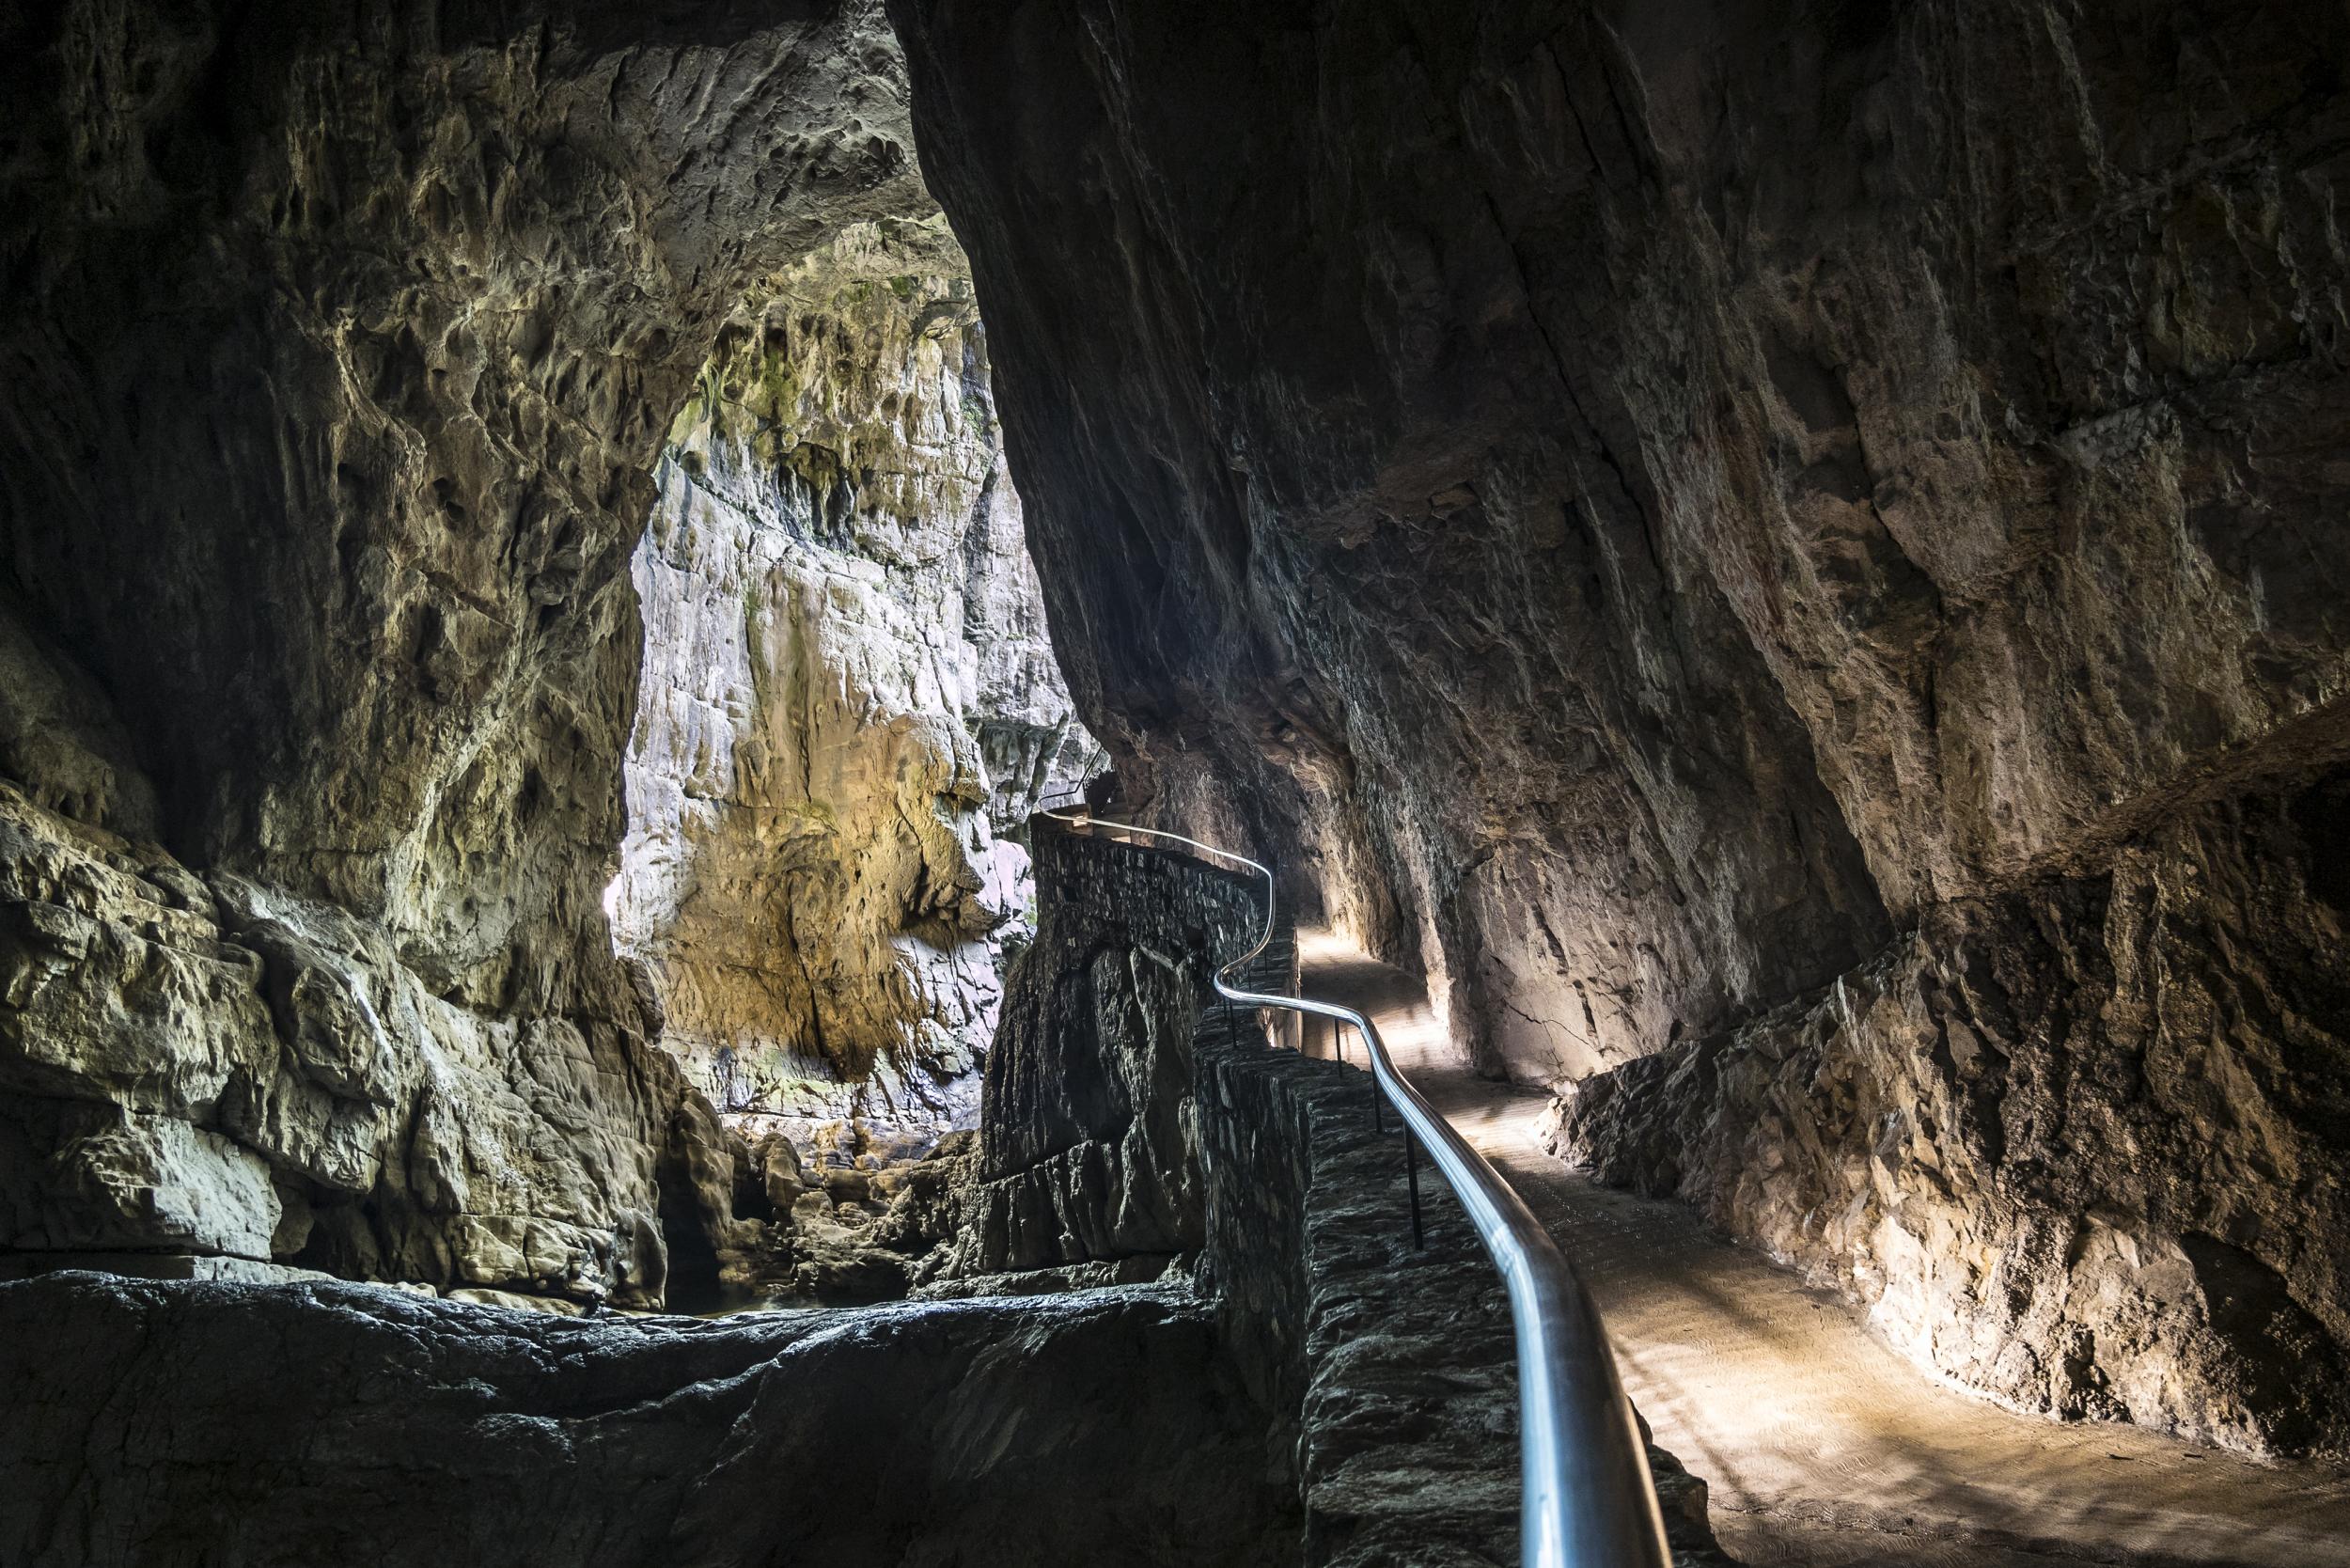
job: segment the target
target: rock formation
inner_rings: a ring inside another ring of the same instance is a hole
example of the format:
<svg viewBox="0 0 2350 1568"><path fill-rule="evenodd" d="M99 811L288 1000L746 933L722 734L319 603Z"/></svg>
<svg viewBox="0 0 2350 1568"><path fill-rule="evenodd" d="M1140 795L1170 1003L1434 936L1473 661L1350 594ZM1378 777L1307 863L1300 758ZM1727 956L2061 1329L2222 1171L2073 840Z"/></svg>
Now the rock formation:
<svg viewBox="0 0 2350 1568"><path fill-rule="evenodd" d="M1158 810L1273 845L1296 896L1431 976L1481 1067L1560 1087L1620 1068L1578 1101L1575 1149L1615 1174L1673 1187L1759 1240L1872 1297L1921 1359L1989 1391L2060 1412L2126 1414L2252 1447L2337 1449L2350 1323L2340 835L2331 824L2350 738L2350 552L2342 535L2344 19L2315 8L2049 7L2033 0L1805 12L1731 0L1671 8L1382 0L1340 8L1040 0L992 9L897 0L926 173L970 256L1058 644L1081 713Z"/></svg>
<svg viewBox="0 0 2350 1568"><path fill-rule="evenodd" d="M1392 1460L1451 1501L1412 1434L1503 1425L1493 1281L1376 1247L1338 1179L1385 1161L1335 1074L1201 1062L1198 980L1254 909L1251 889L1159 900L1149 861L1120 858L1004 984L1026 899L1012 824L1099 733L1136 803L1277 855L1285 899L1429 971L1477 1064L1559 1090L1559 1148L1612 1179L1670 1193L1859 1298L1921 1363L2056 1416L2130 1417L2250 1450L2350 1455L2349 537L2343 533L2350 21L2338 8L1929 0L1900 8L1476 0L728 4L56 0L0 27L0 1558L182 1561L439 1560L484 1537L589 1560L1080 1561L1257 1563L1294 1554L1284 1475L1311 1491L1308 1560L1340 1560ZM615 1320L760 1278L808 1293L1023 1289L1167 1273L1198 1261L1220 1306L1165 1291L711 1325ZM1268 1446L1315 1436L1314 1387L1399 1397L1315 1456ZM1360 1292L1427 1287L1386 1344L1363 1343ZM1480 1392L1449 1412L1422 1351L1481 1356ZM1468 1497L1449 1540L1484 1554L1506 1480Z"/></svg>
<svg viewBox="0 0 2350 1568"><path fill-rule="evenodd" d="M916 1150L976 1117L979 1061L995 1031L1005 951L1033 927L1025 824L1042 792L1077 780L1092 752L1054 667L1015 493L1002 464L984 345L962 257L937 217L925 224L856 225L787 274L768 298L729 325L677 423L655 476L659 495L634 569L646 623L645 670L628 766L630 824L610 902L620 952L646 964L664 1016L664 1041L719 1107L760 1132L784 1130L809 1153L826 1123L848 1120L867 1143Z"/></svg>
<svg viewBox="0 0 2350 1568"><path fill-rule="evenodd" d="M343 1275L647 1304L660 1301L667 1273L658 1165L676 1139L687 1095L675 1070L614 1023L558 1015L494 1017L431 995L379 930L330 902L303 900L229 871L197 877L158 847L48 809L0 781L0 1257L155 1265L148 1253L288 1262Z"/></svg>
<svg viewBox="0 0 2350 1568"><path fill-rule="evenodd" d="M1019 965L1024 989L1082 992L1102 1030L1069 1029L1061 1062L1096 1078L1072 1094L1061 1121L1094 1139L992 1183L1024 1246L1065 1224L1087 1263L952 1285L971 1294L1019 1295L1116 1271L1118 1247L1166 1245L1135 1210L1157 1198L1186 1209L1195 1269L1151 1288L697 1320L509 1312L487 1292L455 1303L373 1285L130 1281L73 1271L0 1286L0 1560L244 1568L353 1554L395 1565L497 1550L606 1564L853 1562L1277 1564L1336 1568L1436 1562L1490 1568L1517 1560L1516 1379L1505 1293L1459 1206L1431 1191L1424 1247L1405 1226L1395 1131L1371 1128L1362 1074L1266 1047L1254 1024L1207 1007L1196 964L1147 979L1140 949L1227 945L1261 917L1252 884L1183 856L1055 832L1039 843L1042 933ZM1717 1564L1701 1481L1651 1449L1678 1568ZM1120 911L1128 956L1106 969L1063 937L1104 923L1104 909ZM992 1056L990 1101L1032 1119L1045 1105L1034 1083L1007 1090ZM1165 1119L1163 1144L1104 1137L1146 1109ZM1278 984L1294 967L1280 931L1252 980ZM885 1225L925 1218L917 1167ZM1122 1104L1097 1080L1143 1065ZM1114 1189L1057 1179L1109 1167ZM1154 1169L1128 1152L1166 1155L1183 1170Z"/></svg>
<svg viewBox="0 0 2350 1568"><path fill-rule="evenodd" d="M226 1255L458 1286L650 1300L683 1265L713 1279L738 1174L704 1103L648 1042L646 1014L614 957L600 900L621 831L621 765L642 641L627 562L656 499L651 469L724 321L751 290L854 224L930 212L905 142L902 70L875 6L662 20L627 6L308 8L65 4L0 23L13 150L0 170L0 772L1 1249Z"/></svg>
<svg viewBox="0 0 2350 1568"><path fill-rule="evenodd" d="M162 1285L70 1274L0 1289L0 1377L11 1416L0 1436L0 1560L100 1568L292 1565L350 1559L399 1568L488 1559L599 1565L947 1562L997 1568L1118 1562L1182 1568L1252 1568L1296 1560L1294 1505L1265 1473L1254 1409L1219 1355L1206 1309L1195 1302L1140 1293L737 1318L572 1321L418 1299L378 1286Z"/></svg>
<svg viewBox="0 0 2350 1568"><path fill-rule="evenodd" d="M1592 1078L1560 1103L1557 1149L1613 1182L1684 1197L1717 1222L1872 1305L1872 1322L1916 1358L2030 1410L2147 1422L2250 1451L2350 1452L2350 1375L2338 1322L2350 1218L2340 1169L2350 964L2337 936L2350 909L2342 781L2280 795L2260 795L2190 813L2117 852L2107 872L1935 907L1916 932L1828 988L1731 1030Z"/></svg>
<svg viewBox="0 0 2350 1568"><path fill-rule="evenodd" d="M1261 895L1258 880L1212 870L1195 860L1048 826L1036 840L1038 876L1048 891L1036 938L1010 974L1000 1039L988 1062L975 1189L951 1267L957 1273L1022 1273L1107 1265L1115 1276L1146 1279L1198 1254L1205 1231L1192 1039L1214 969L1251 947L1262 929ZM1294 965L1285 958L1259 977L1263 986L1294 990Z"/></svg>

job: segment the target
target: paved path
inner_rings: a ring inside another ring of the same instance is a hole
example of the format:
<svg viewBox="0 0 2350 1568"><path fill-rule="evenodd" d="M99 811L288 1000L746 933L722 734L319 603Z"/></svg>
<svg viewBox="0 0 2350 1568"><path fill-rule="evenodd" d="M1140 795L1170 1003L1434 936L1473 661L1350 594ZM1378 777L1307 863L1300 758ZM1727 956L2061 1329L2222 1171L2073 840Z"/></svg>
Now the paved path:
<svg viewBox="0 0 2350 1568"><path fill-rule="evenodd" d="M2315 1467L2267 1467L2120 1424L2060 1424L2010 1412L1939 1383L1871 1335L1859 1314L1751 1250L1724 1244L1681 1205L1602 1189L1538 1150L1533 1129L1545 1097L1469 1074L1435 1026L1418 979L1370 961L1323 933L1300 933L1307 992L1369 1011L1414 1083L1497 1166L1558 1238L1601 1303L1632 1395L1663 1444L1712 1486L1713 1520L1726 1548L1747 1564L1846 1568L2056 1568L2081 1561L2156 1568L2350 1568L2350 1476Z"/></svg>

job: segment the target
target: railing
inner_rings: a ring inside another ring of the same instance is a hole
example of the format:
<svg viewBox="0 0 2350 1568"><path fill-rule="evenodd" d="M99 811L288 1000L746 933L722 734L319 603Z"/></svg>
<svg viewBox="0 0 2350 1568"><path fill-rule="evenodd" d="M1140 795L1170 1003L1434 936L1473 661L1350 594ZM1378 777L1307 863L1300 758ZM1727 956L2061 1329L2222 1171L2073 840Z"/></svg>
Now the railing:
<svg viewBox="0 0 2350 1568"><path fill-rule="evenodd" d="M1265 924L1255 945L1216 969L1214 989L1229 1003L1326 1017L1361 1034L1377 1087L1403 1121L1408 1162L1413 1138L1423 1143L1463 1205L1506 1285L1513 1321L1521 1412L1521 1561L1525 1568L1668 1568L1670 1559L1645 1451L1597 1309L1547 1231L1509 1184L1399 1073L1373 1022L1360 1011L1332 1003L1249 991L1230 978L1266 949L1275 932L1275 876L1267 865L1182 834L1094 819L1079 796L1041 799L1039 813L1086 832L1097 827L1182 845L1252 871L1265 878Z"/></svg>

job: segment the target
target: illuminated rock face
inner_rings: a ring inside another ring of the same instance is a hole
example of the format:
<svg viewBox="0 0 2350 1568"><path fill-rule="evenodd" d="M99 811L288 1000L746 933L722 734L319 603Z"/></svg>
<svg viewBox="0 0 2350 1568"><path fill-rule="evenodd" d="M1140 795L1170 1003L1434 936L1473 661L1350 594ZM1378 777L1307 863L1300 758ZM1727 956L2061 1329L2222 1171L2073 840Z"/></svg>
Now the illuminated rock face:
<svg viewBox="0 0 2350 1568"><path fill-rule="evenodd" d="M655 472L659 494L634 569L647 634L640 702L627 766L631 822L609 901L619 950L646 964L665 1019L663 1040L722 1110L808 1143L822 1123L847 1118L880 1151L914 1149L976 1120L979 1064L995 1030L1006 949L1034 929L1025 825L1041 793L1076 780L1093 752L1054 667L1015 492L1003 465L984 348L961 255L936 217L929 223L854 227L792 272L771 297L728 326Z"/></svg>
<svg viewBox="0 0 2350 1568"><path fill-rule="evenodd" d="M680 1140L707 1144L719 1130L669 1065L619 1027L586 1017L497 1018L433 996L399 960L382 932L328 902L301 900L233 873L196 874L159 848L42 808L0 780L0 1247L10 1262L154 1267L157 1254L296 1265L342 1275L645 1306L658 1303L669 1280L657 1168ZM705 1198L676 1191L690 1221Z"/></svg>
<svg viewBox="0 0 2350 1568"><path fill-rule="evenodd" d="M1872 1320L1896 1345L1973 1387L2063 1418L2130 1419L2250 1450L2350 1452L2350 1386L2339 1322L2350 1202L2339 1179L2342 1000L2350 1000L2350 964L2337 936L2350 909L2350 792L2339 782L2191 812L2117 855L2109 873L1937 908L1917 932L1831 987L1730 1031L1592 1078L1560 1103L1555 1148L1609 1181L1684 1197L1724 1226L1872 1306Z"/></svg>
<svg viewBox="0 0 2350 1568"><path fill-rule="evenodd" d="M967 284L910 159L900 57L875 4L766 25L702 14L672 24L620 6L317 18L252 37L181 7L70 8L12 33L6 66L30 152L4 171L14 289L0 325L0 1248L57 1260L156 1251L566 1298L650 1303L677 1281L680 1248L702 1285L760 1255L769 1185L887 1209L861 1165L968 1114L1003 940L1018 936L1021 855L1001 840L1071 736L997 446ZM809 1148L806 1184L722 1129L700 1088L772 1108L855 1112L880 1124ZM665 978L681 1058L656 1051L664 996L616 959L606 911L648 630L653 666L640 718L627 935Z"/></svg>
<svg viewBox="0 0 2350 1568"><path fill-rule="evenodd" d="M707 1105L651 1043L600 904L622 829L621 774L643 642L628 565L651 508L666 428L745 293L855 222L932 212L907 148L901 65L874 5L760 25L729 14L664 22L634 5L281 11L252 24L203 6L58 6L9 24L0 59L19 149L0 171L0 242L12 282L0 315L0 1250L215 1253L432 1283L647 1303L663 1291L672 1253L733 1244L733 1157Z"/></svg>
<svg viewBox="0 0 2350 1568"><path fill-rule="evenodd" d="M1919 1357L1992 1392L2059 1411L2125 1412L2248 1446L2340 1448L2338 1369L2350 1341L2342 902L2337 801L2350 731L2350 550L2343 508L2343 18L2332 12L1934 4L1805 21L1743 0L1655 9L1399 0L1303 10L1037 0L989 11L896 0L929 178L971 256L1063 664L1086 718L1163 814L1274 847L1296 893L1391 956L1421 960L1480 1066L1557 1087L1588 1080L1574 1147L1616 1174L1668 1186L1875 1301Z"/></svg>

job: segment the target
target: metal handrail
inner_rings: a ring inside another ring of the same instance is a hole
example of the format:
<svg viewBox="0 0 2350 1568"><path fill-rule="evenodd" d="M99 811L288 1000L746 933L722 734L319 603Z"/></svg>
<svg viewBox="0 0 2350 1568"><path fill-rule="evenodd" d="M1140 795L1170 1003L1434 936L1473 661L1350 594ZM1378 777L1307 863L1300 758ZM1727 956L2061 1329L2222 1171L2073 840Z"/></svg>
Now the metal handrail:
<svg viewBox="0 0 2350 1568"><path fill-rule="evenodd" d="M1513 1322L1520 1400L1521 1456L1521 1562L1524 1568L1668 1568L1670 1556L1642 1440L1596 1308L1554 1241L1518 1195L1399 1072L1371 1018L1341 1005L1246 990L1228 979L1269 946L1275 931L1275 873L1263 863L1181 834L1109 821L1099 825L1180 844L1250 870L1265 878L1265 921L1255 946L1215 970L1213 987L1228 1002L1325 1017L1355 1027L1366 1042L1375 1082L1450 1184L1505 1282ZM1038 813L1086 831L1097 825L1088 806L1073 813L1052 809L1041 799Z"/></svg>

